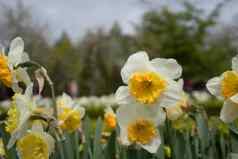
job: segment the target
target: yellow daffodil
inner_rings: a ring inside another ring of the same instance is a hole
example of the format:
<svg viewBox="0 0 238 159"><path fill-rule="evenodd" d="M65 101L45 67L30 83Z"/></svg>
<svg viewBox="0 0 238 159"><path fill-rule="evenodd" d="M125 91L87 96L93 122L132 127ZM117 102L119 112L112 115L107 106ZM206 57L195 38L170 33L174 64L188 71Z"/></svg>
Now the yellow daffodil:
<svg viewBox="0 0 238 159"><path fill-rule="evenodd" d="M116 115L110 106L108 106L105 111L104 117L104 121L106 128L113 129L115 128L117 123L116 119Z"/></svg>
<svg viewBox="0 0 238 159"><path fill-rule="evenodd" d="M220 115L221 120L228 123L234 121L237 117L238 119L238 56L237 56L232 59L232 70L224 72L221 76L215 77L211 79L207 82L207 88L212 95L214 95L219 98L224 100L225 101L222 109Z"/></svg>
<svg viewBox="0 0 238 159"><path fill-rule="evenodd" d="M36 106L34 101L32 99L32 92L33 84L30 84L27 89L26 88L25 94L18 94L18 93L13 96L13 101L11 106L7 113L8 116L6 121L5 124L6 125L5 128L6 131L11 134L11 137L8 144L8 147L10 147L14 145L16 140L22 136L27 130L28 119L29 119L32 113Z"/></svg>
<svg viewBox="0 0 238 159"><path fill-rule="evenodd" d="M81 120L83 117L85 113L85 109L74 102L71 97L64 93L61 97L58 98L57 102L58 112L58 116L59 126L62 130L69 131L73 131L79 128L81 124Z"/></svg>
<svg viewBox="0 0 238 159"><path fill-rule="evenodd" d="M120 127L120 135L121 143L125 145L137 144L146 150L151 153L156 153L161 143L161 141L159 133L157 127L158 125L163 123L165 119L165 114L161 108L159 111L151 111L147 107L139 106L139 107L135 104L131 104L133 105L121 105L117 111L117 120Z"/></svg>
<svg viewBox="0 0 238 159"><path fill-rule="evenodd" d="M48 159L50 155L54 150L54 146L55 142L52 136L45 132L44 133L43 127L39 121L37 121L33 123L32 129L24 134L17 142L16 146L20 159Z"/></svg>
<svg viewBox="0 0 238 159"><path fill-rule="evenodd" d="M148 56L146 52L139 52L130 56L121 71L122 81L129 86L122 86L118 88L115 95L117 100L120 104L139 103L142 105L150 107L156 106L165 107L171 106L178 102L181 98L178 84L174 80L179 78L182 73L182 69L180 65L174 59L170 59L156 58L150 61Z"/></svg>
<svg viewBox="0 0 238 159"><path fill-rule="evenodd" d="M0 81L2 81L4 85L11 88L16 92L20 92L23 90L18 86L18 82L23 82L27 85L28 85L32 82L31 81L27 72L26 73L26 69L21 67L16 68L17 65L21 63L23 63L29 61L29 57L28 56L24 51L24 44L23 40L19 37L18 37L13 40L12 41L10 45L8 56L5 55L3 51L1 52L0 53Z"/></svg>

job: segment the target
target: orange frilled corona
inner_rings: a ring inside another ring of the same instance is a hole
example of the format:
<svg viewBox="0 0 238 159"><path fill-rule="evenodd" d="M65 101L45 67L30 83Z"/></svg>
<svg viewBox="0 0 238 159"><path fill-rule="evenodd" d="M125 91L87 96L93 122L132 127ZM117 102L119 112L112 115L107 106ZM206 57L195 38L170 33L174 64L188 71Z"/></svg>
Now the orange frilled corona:
<svg viewBox="0 0 238 159"><path fill-rule="evenodd" d="M6 56L0 53L0 79L3 83L5 86L10 87L11 87L12 83L12 74L9 68L8 64L8 60Z"/></svg>

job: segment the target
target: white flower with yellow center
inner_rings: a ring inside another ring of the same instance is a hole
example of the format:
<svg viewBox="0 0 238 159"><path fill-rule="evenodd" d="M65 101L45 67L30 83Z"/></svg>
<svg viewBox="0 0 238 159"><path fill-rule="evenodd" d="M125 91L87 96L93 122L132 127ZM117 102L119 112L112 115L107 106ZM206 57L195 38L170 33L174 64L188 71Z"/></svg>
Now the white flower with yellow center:
<svg viewBox="0 0 238 159"><path fill-rule="evenodd" d="M23 90L18 86L18 82L23 82L26 84L24 85L29 85L31 82L30 78L25 68L20 67L16 68L19 64L29 61L29 57L28 57L27 53L24 52L24 44L23 40L19 37L18 37L13 40L12 41L10 45L8 56L5 55L3 51L1 52L0 53L0 81L2 81L4 85L13 89L15 93L16 92L20 92Z"/></svg>
<svg viewBox="0 0 238 159"><path fill-rule="evenodd" d="M62 96L57 99L58 114L58 118L59 126L62 130L69 131L73 131L79 128L81 124L81 120L83 117L85 113L85 109L74 102L72 98L68 95L64 93Z"/></svg>
<svg viewBox="0 0 238 159"><path fill-rule="evenodd" d="M226 100L225 101L223 107L220 114L220 118L225 122L231 122L237 118L238 116L238 56L237 56L232 59L232 70L224 72L221 76L215 77L209 80L206 85L208 87L207 88L212 95L214 95L220 99Z"/></svg>
<svg viewBox="0 0 238 159"><path fill-rule="evenodd" d="M115 94L117 101L121 104L126 104L133 103L137 102L147 106L152 106L150 107L156 106L165 107L173 105L181 98L178 84L173 80L179 78L182 73L182 69L180 65L174 59L170 59L156 58L150 61L148 56L146 52L139 52L130 56L121 71L122 81L129 86L123 86L119 87Z"/></svg>
<svg viewBox="0 0 238 159"><path fill-rule="evenodd" d="M117 111L117 120L120 127L120 135L121 143L128 146L132 144L135 144L140 146L146 150L151 153L156 153L161 143L161 141L159 133L157 126L163 123L165 119L165 114L161 108L159 111L152 111L147 107L139 106L139 107L135 104L131 104L133 105L121 105Z"/></svg>
<svg viewBox="0 0 238 159"><path fill-rule="evenodd" d="M25 94L15 94L13 98L12 106L10 108L7 113L8 116L5 123L5 130L12 135L9 141L8 146L9 148L13 146L18 138L19 138L27 131L28 125L28 120L36 106L34 101L32 99L32 92L33 84L30 84L27 89L26 88Z"/></svg>
<svg viewBox="0 0 238 159"><path fill-rule="evenodd" d="M55 142L52 136L45 132L44 133L43 127L39 121L35 121L37 122L34 122L31 130L25 133L23 137L20 138L17 142L16 146L18 154L20 158L21 159L49 159L50 155L54 150L54 146Z"/></svg>

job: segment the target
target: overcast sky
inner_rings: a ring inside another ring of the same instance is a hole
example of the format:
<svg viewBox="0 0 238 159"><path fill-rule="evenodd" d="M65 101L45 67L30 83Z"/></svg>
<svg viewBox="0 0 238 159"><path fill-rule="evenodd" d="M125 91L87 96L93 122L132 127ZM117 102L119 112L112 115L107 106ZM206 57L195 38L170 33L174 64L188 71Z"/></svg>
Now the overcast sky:
<svg viewBox="0 0 238 159"><path fill-rule="evenodd" d="M118 21L122 27L124 32L130 33L133 32L133 23L139 23L141 16L144 12L152 7L155 8L159 8L164 5L168 5L172 9L180 9L180 6L175 2L179 0L22 0L25 5L31 8L35 19L41 23L47 23L52 34L51 37L56 37L63 31L68 32L73 38L77 38L81 36L85 33L87 29L94 29L99 27L110 28L114 21ZM234 0L224 8L222 12L221 20L227 22L231 21L234 15L237 11L238 5L238 0ZM205 9L208 12L214 8L217 3L222 0L189 0L198 6ZM14 6L17 0L0 0L0 2L10 6Z"/></svg>

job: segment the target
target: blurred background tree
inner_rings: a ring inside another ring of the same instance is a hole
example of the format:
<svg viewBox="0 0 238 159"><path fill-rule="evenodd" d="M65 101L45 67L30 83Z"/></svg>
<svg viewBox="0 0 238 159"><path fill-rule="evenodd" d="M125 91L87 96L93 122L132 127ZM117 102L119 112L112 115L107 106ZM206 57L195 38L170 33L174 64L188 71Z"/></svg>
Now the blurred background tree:
<svg viewBox="0 0 238 159"><path fill-rule="evenodd" d="M130 54L140 50L146 50L152 58L159 57L169 57L177 59L179 63L183 66L183 77L192 84L192 89L204 89L204 83L211 77L219 74L230 67L230 58L236 54L237 46L236 25L232 24L221 27L217 21L221 8L227 3L219 3L214 10L205 15L203 11L190 3L187 2L183 3L183 9L176 11L171 10L165 7L159 10L151 10L145 13L140 23L135 26L136 33L130 35L123 33L119 24L115 22L111 29L107 30L100 28L94 31L90 30L80 39L76 42L73 42L70 36L66 33L62 33L60 38L54 42L49 41L50 31L46 25L35 22L32 17L31 9L26 7L19 1L18 5L13 8L2 6L0 13L0 40L3 45L7 46L10 40L16 36L22 36L26 43L26 50L30 55L32 59L41 63L47 67L52 78L56 84L56 90L57 94L65 91L67 83L73 80L77 81L79 85L79 92L81 96L86 95L96 95L109 94L114 92L118 86L122 84L120 73L120 69ZM49 95L46 90L45 95Z"/></svg>

